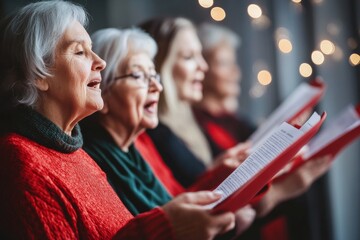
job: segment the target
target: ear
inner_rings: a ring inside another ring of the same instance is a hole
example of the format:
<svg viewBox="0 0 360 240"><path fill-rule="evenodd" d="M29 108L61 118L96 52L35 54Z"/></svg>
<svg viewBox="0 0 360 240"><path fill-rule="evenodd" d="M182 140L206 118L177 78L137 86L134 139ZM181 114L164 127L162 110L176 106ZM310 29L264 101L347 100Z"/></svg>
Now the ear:
<svg viewBox="0 0 360 240"><path fill-rule="evenodd" d="M35 80L35 86L41 91L47 91L49 87L49 86L48 82L46 78L39 78Z"/></svg>

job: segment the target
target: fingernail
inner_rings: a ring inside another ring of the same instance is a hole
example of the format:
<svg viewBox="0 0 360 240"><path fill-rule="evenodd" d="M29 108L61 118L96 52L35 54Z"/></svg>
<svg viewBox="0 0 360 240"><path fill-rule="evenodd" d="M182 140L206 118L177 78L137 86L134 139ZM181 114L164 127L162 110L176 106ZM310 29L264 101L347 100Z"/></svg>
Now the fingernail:
<svg viewBox="0 0 360 240"><path fill-rule="evenodd" d="M223 191L219 190L217 190L213 191L214 194L219 196L223 196L224 195Z"/></svg>

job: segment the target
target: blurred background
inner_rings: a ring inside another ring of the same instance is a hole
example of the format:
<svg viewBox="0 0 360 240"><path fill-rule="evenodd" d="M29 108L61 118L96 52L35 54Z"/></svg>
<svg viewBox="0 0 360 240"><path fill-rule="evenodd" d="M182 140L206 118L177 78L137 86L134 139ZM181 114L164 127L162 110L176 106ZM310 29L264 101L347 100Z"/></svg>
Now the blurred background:
<svg viewBox="0 0 360 240"><path fill-rule="evenodd" d="M360 102L360 0L214 0L101 0L79 0L72 2L77 2L86 8L91 17L88 29L90 33L100 28L109 27L130 27L155 16L182 16L190 19L196 24L203 22L217 22L230 28L240 36L241 44L238 54L239 63L242 71L240 105L239 113L244 114L256 123L261 123L300 83L318 77L324 80L327 85L326 95L318 106L318 112L327 111L329 120L351 103L355 105ZM298 226L299 239L313 239L356 240L360 238L360 141L357 140L338 156L330 172L319 181L300 199L301 205L295 202L290 208L301 206L298 210L299 216L293 225ZM3 16L32 1L18 0L0 0L0 15Z"/></svg>

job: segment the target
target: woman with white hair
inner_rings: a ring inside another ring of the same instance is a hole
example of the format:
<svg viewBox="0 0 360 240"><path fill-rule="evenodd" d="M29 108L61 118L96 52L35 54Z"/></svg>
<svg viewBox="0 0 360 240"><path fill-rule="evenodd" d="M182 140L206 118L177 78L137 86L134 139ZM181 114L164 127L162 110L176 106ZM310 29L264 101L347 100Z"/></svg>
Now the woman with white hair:
<svg viewBox="0 0 360 240"><path fill-rule="evenodd" d="M147 34L138 29L120 29L109 28L96 31L92 36L94 51L108 63L107 68L102 72L103 80L101 84L102 94L104 101L104 108L100 111L87 119L81 124L84 137L84 149L106 173L108 180L130 212L137 215L172 201L172 197L155 175L151 168L139 153L133 143L139 134L147 128L153 128L158 124L157 107L160 93L162 89L159 76L156 71L152 59L156 55L157 47L155 41ZM230 223L231 213L213 214L205 210L201 210L202 205L213 202L212 198L206 199L200 197L199 193L192 193L194 200L200 200L194 203L193 207L188 206L187 209L182 209L181 215L177 214L171 214L172 219L175 223L179 223L174 232L186 230L186 239L193 238L203 239L201 234L206 229L209 233L209 239L228 230L226 226ZM193 221L183 221L183 215L191 217ZM187 194L178 196L182 198Z"/></svg>
<svg viewBox="0 0 360 240"><path fill-rule="evenodd" d="M230 213L220 214L221 218L207 218L208 214L199 205L218 200L220 195L208 192L190 193L179 197L165 205L134 217L127 209L107 182L106 176L91 158L81 148L83 142L78 121L103 108L100 86L101 80L101 72L105 67L106 63L92 51L90 38L84 27L87 21L86 13L82 8L71 3L62 1L43 1L25 6L1 22L0 65L0 99L2 103L0 112L8 124L2 128L0 139L0 238L5 239L171 239L208 239L214 234L231 229L234 225L234 216ZM189 219L208 223L193 229L183 227L190 223Z"/></svg>
<svg viewBox="0 0 360 240"><path fill-rule="evenodd" d="M209 70L205 73L203 95L202 100L193 105L193 111L197 120L208 140L214 156L248 139L255 129L255 125L251 124L248 119L244 116L236 114L239 110L240 81L241 73L237 61L237 52L240 42L239 36L234 32L228 28L222 25L213 23L203 23L197 27L199 38L203 47L202 53L209 66ZM331 163L325 158L320 158L316 161L311 161L284 179L277 179L273 182L271 187L262 200L254 207L257 211L258 217L263 217L272 211L276 206L285 201L300 195L305 192L312 183L329 169ZM276 212L266 218L256 223L245 235L249 239L260 239L255 236L265 235L263 230L272 231L273 225L280 234L276 237L289 238L288 233L292 233L288 227L289 223L285 221L292 215L296 218L296 214L289 214L289 210L282 208L278 208ZM266 239L268 236L262 236Z"/></svg>
<svg viewBox="0 0 360 240"><path fill-rule="evenodd" d="M199 38L203 47L203 55L209 66L209 70L205 73L205 77L203 83L203 98L198 102L193 105L193 111L198 122L209 142L213 157L230 148L235 146L240 142L245 142L255 129L255 125L250 123L250 121L243 116L238 116L239 104L240 86L241 72L237 60L236 52L240 44L240 39L236 33L221 25L212 23L203 23L197 27Z"/></svg>

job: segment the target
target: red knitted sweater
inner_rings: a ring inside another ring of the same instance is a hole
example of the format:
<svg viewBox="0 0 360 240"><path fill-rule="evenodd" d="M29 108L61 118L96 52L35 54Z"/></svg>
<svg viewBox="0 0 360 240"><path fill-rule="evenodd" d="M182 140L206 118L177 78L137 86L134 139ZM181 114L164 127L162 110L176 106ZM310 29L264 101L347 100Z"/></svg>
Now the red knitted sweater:
<svg viewBox="0 0 360 240"><path fill-rule="evenodd" d="M163 211L159 208L133 218L112 189L108 183L105 175L89 156L81 149L71 153L62 153L45 147L17 134L10 134L0 139L0 231L1 237L10 237L16 239L108 239L114 238L129 239L173 239L171 226Z"/></svg>

